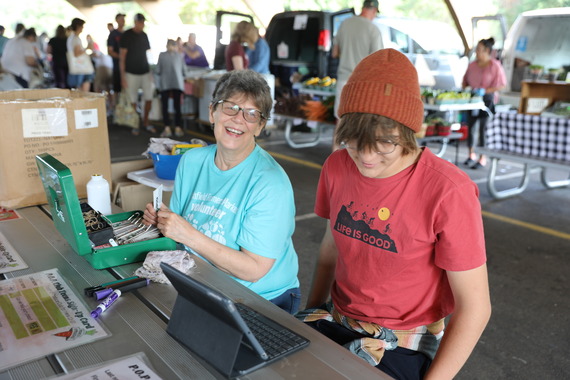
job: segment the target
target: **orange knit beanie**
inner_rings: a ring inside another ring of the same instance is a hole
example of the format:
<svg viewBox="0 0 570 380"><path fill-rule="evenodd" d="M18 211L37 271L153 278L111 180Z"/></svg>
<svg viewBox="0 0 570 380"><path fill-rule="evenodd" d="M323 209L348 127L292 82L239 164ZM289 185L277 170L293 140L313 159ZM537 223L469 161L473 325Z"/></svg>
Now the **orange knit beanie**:
<svg viewBox="0 0 570 380"><path fill-rule="evenodd" d="M420 89L417 72L410 60L403 54L396 50L386 48L371 54L362 60L356 67L343 88L338 111L339 118L348 113L367 113L381 115L397 121L415 131L419 132L424 116L423 102L421 100Z"/></svg>

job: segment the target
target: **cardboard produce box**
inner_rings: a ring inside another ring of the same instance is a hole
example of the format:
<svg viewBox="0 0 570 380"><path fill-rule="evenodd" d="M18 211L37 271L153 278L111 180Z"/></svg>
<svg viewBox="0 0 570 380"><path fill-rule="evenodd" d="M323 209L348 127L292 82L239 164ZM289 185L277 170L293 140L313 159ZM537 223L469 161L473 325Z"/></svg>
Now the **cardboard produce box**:
<svg viewBox="0 0 570 380"><path fill-rule="evenodd" d="M110 152L104 95L71 90L55 89L41 89L37 90L20 90L0 92L0 123L2 132L0 139L0 206L8 208L18 208L47 203L46 197L35 161L35 156L44 153L49 153L73 170L77 193L80 198L86 198L86 185L93 174L100 174L110 182L111 178Z"/></svg>

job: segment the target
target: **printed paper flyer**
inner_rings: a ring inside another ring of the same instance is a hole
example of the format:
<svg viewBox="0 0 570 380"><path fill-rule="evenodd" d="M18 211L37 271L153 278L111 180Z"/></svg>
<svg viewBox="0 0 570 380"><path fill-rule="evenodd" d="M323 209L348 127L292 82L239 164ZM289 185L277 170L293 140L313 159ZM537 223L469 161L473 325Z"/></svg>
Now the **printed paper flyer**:
<svg viewBox="0 0 570 380"><path fill-rule="evenodd" d="M14 248L0 231L0 273L5 273L17 270L28 268L28 266L19 255Z"/></svg>
<svg viewBox="0 0 570 380"><path fill-rule="evenodd" d="M83 304L70 286L66 282L57 269L53 269L26 275L19 277L0 281L0 371L31 360L87 343L110 335L97 321L90 317L90 312Z"/></svg>
<svg viewBox="0 0 570 380"><path fill-rule="evenodd" d="M0 222L3 221L19 219L21 218L17 211L0 207Z"/></svg>
<svg viewBox="0 0 570 380"><path fill-rule="evenodd" d="M148 364L148 360L145 353L141 352L130 356L103 363L95 368L89 368L72 372L66 375L50 378L60 380L112 380L130 380L134 379L161 380L162 378L153 371Z"/></svg>

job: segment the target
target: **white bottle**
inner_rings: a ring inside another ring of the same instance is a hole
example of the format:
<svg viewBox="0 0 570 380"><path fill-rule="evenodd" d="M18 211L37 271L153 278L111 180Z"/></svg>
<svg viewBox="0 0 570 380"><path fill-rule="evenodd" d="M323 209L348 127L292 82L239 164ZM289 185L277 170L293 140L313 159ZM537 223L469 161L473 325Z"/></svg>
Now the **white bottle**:
<svg viewBox="0 0 570 380"><path fill-rule="evenodd" d="M111 206L110 189L108 181L104 179L102 175L96 174L91 176L91 180L87 184L87 192L88 204L94 209L105 215L111 214Z"/></svg>

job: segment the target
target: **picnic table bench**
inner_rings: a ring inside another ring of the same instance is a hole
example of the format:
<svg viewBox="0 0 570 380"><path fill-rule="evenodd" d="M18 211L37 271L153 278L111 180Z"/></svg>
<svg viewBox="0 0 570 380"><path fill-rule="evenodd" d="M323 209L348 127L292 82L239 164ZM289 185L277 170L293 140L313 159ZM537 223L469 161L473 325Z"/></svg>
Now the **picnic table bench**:
<svg viewBox="0 0 570 380"><path fill-rule="evenodd" d="M487 140L485 148L478 148L476 152L487 155L490 159L490 168L488 175L487 188L492 197L496 199L502 199L522 193L529 185L531 170L534 166L541 169L541 181L547 189L566 187L570 185L570 178L561 180L548 180L547 175L547 169L556 169L570 172L570 119L560 118L549 118L533 115L505 113L497 113L487 131ZM510 188L499 190L496 185L498 170L498 164L500 160L524 164L520 185Z"/></svg>

